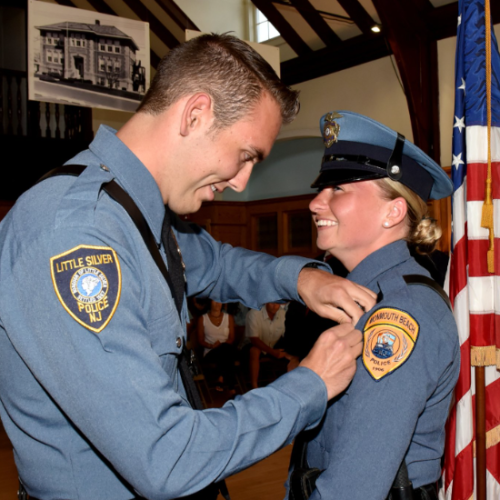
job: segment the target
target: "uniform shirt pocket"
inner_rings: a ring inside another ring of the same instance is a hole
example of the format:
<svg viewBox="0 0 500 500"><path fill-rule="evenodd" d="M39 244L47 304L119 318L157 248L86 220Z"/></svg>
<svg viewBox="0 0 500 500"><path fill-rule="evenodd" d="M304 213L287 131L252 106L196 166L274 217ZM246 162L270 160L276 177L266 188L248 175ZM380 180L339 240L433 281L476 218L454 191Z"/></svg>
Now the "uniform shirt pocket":
<svg viewBox="0 0 500 500"><path fill-rule="evenodd" d="M163 367L172 379L176 378L178 358L182 351L185 343L185 338L181 324L178 318L171 318L167 315L163 317L150 322L148 324L152 348L158 356Z"/></svg>

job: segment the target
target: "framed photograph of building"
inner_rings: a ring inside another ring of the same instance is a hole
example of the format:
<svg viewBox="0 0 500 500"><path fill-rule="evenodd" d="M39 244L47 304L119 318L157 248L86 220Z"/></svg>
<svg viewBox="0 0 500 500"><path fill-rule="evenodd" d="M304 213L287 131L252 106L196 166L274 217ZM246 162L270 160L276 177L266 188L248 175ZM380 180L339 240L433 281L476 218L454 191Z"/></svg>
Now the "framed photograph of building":
<svg viewBox="0 0 500 500"><path fill-rule="evenodd" d="M28 79L29 99L33 100L134 112L149 86L150 70L149 24L143 22L35 0L28 0Z"/></svg>

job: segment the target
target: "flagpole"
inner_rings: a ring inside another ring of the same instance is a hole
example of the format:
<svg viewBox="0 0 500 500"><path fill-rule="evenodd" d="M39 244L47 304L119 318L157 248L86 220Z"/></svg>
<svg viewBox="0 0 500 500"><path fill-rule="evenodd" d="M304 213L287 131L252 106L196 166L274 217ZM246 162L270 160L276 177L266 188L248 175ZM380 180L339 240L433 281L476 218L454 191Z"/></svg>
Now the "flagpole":
<svg viewBox="0 0 500 500"><path fill-rule="evenodd" d="M486 419L485 410L486 406L485 395L485 366L475 366L476 412L476 484L477 500L486 500Z"/></svg>

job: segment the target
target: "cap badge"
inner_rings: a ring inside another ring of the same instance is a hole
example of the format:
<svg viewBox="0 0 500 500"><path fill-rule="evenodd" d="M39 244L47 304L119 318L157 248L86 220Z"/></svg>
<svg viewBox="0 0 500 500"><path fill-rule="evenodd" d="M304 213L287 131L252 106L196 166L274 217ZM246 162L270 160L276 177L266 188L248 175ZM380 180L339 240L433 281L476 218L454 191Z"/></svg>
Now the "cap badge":
<svg viewBox="0 0 500 500"><path fill-rule="evenodd" d="M334 121L337 118L343 118L340 114L334 112L332 113L328 113L325 117L325 121L323 129L323 136L324 142L327 148L331 147L335 143L338 141L338 137L340 130L340 125Z"/></svg>

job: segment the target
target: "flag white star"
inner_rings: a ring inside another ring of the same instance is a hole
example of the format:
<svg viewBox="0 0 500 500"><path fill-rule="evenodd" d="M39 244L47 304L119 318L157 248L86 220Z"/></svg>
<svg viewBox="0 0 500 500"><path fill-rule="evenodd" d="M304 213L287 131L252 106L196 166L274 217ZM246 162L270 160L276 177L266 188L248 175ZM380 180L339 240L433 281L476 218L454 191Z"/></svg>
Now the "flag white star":
<svg viewBox="0 0 500 500"><path fill-rule="evenodd" d="M461 24L461 16L462 18L461 13L458 17L458 22L457 26L460 26Z"/></svg>
<svg viewBox="0 0 500 500"><path fill-rule="evenodd" d="M464 94L466 89L466 84L464 79L462 78L461 77L462 83L463 84L456 89L460 90L460 89L464 90Z"/></svg>
<svg viewBox="0 0 500 500"><path fill-rule="evenodd" d="M461 134L463 128L465 128L465 122L464 124L465 117L459 118L456 115L455 118L456 121L453 127L458 127Z"/></svg>
<svg viewBox="0 0 500 500"><path fill-rule="evenodd" d="M452 155L453 157L452 166L455 166L457 170L461 164L464 164L464 161L461 159L462 153L457 154L459 155Z"/></svg>

